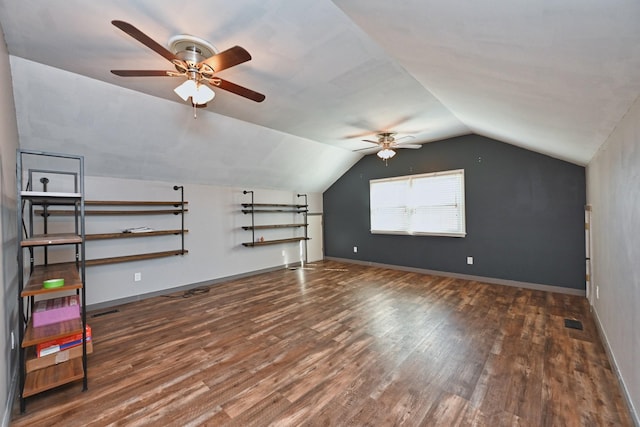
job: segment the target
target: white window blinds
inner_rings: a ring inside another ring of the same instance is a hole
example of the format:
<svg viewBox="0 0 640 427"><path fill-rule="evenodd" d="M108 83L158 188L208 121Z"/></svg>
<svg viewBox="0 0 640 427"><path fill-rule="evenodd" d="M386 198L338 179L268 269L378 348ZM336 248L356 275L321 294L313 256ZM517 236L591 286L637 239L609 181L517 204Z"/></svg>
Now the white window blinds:
<svg viewBox="0 0 640 427"><path fill-rule="evenodd" d="M370 180L370 199L371 233L390 234L432 235L462 237L466 236L464 197L464 169L375 180Z"/></svg>

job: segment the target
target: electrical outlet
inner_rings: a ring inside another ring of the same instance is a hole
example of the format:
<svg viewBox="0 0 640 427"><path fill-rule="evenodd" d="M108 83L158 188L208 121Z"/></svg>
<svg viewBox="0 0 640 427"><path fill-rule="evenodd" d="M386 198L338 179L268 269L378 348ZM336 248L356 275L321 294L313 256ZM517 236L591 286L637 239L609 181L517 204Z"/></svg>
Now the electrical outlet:
<svg viewBox="0 0 640 427"><path fill-rule="evenodd" d="M14 350L15 348L15 336L13 331L12 330L10 335L11 339L11 350Z"/></svg>
<svg viewBox="0 0 640 427"><path fill-rule="evenodd" d="M134 273L134 281L136 281L137 282L142 280L142 277L140 272L136 272L138 273Z"/></svg>
<svg viewBox="0 0 640 427"><path fill-rule="evenodd" d="M353 252L356 253L358 252L358 247L356 246L353 247Z"/></svg>
<svg viewBox="0 0 640 427"><path fill-rule="evenodd" d="M596 286L596 299L599 299L599 286Z"/></svg>
<svg viewBox="0 0 640 427"><path fill-rule="evenodd" d="M474 261L472 256L468 256L467 259L467 264L469 265L473 265Z"/></svg>

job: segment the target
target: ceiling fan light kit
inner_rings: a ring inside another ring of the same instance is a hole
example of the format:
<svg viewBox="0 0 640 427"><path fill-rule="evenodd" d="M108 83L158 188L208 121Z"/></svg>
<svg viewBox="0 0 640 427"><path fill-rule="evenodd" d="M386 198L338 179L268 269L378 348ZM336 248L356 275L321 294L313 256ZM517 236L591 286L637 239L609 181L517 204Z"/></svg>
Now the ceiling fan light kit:
<svg viewBox="0 0 640 427"><path fill-rule="evenodd" d="M110 70L113 74L124 77L185 77L187 80L173 90L185 101L191 99L191 104L195 107L203 107L215 97L215 93L208 85L217 87L256 102L261 102L266 98L263 94L217 77L215 73L251 60L251 56L243 47L235 46L220 53L215 46L205 40L191 35L178 35L171 38L168 43L169 49L161 45L132 25L124 21L114 20L112 24L147 47L159 54L172 63L176 71L148 70Z"/></svg>
<svg viewBox="0 0 640 427"><path fill-rule="evenodd" d="M215 92L206 86L193 80L189 79L174 89L174 92L180 96L186 102L191 96L192 104L198 105L202 105L212 100L215 96Z"/></svg>
<svg viewBox="0 0 640 427"><path fill-rule="evenodd" d="M377 156L381 159L386 161L394 156L395 156L396 152L394 150L387 148L385 148L377 152Z"/></svg>

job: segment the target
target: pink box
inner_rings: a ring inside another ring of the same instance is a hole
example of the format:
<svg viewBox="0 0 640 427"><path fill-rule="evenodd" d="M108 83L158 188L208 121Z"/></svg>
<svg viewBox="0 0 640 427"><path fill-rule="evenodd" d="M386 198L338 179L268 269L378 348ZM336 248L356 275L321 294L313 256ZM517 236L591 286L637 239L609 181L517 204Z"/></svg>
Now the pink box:
<svg viewBox="0 0 640 427"><path fill-rule="evenodd" d="M62 297L52 299L44 300L36 302L33 312L33 326L36 327L47 325L64 321L79 318L80 316L80 307L78 295L74 295L70 296Z"/></svg>

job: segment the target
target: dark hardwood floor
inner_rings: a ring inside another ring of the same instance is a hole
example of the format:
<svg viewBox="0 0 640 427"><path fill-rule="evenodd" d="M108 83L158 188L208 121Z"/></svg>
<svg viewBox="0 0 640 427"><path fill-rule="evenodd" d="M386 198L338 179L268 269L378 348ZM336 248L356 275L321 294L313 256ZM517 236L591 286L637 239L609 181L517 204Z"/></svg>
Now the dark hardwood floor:
<svg viewBox="0 0 640 427"><path fill-rule="evenodd" d="M181 293L118 306L119 312L88 318L94 334L94 352L89 358L89 391L82 393L80 382L29 398L25 415L14 408L12 426L95 426L112 425L365 426L629 426L633 425L584 298L335 262L320 262L295 270L283 270L212 286L209 291L184 298ZM567 329L564 318L581 320L585 330Z"/></svg>

